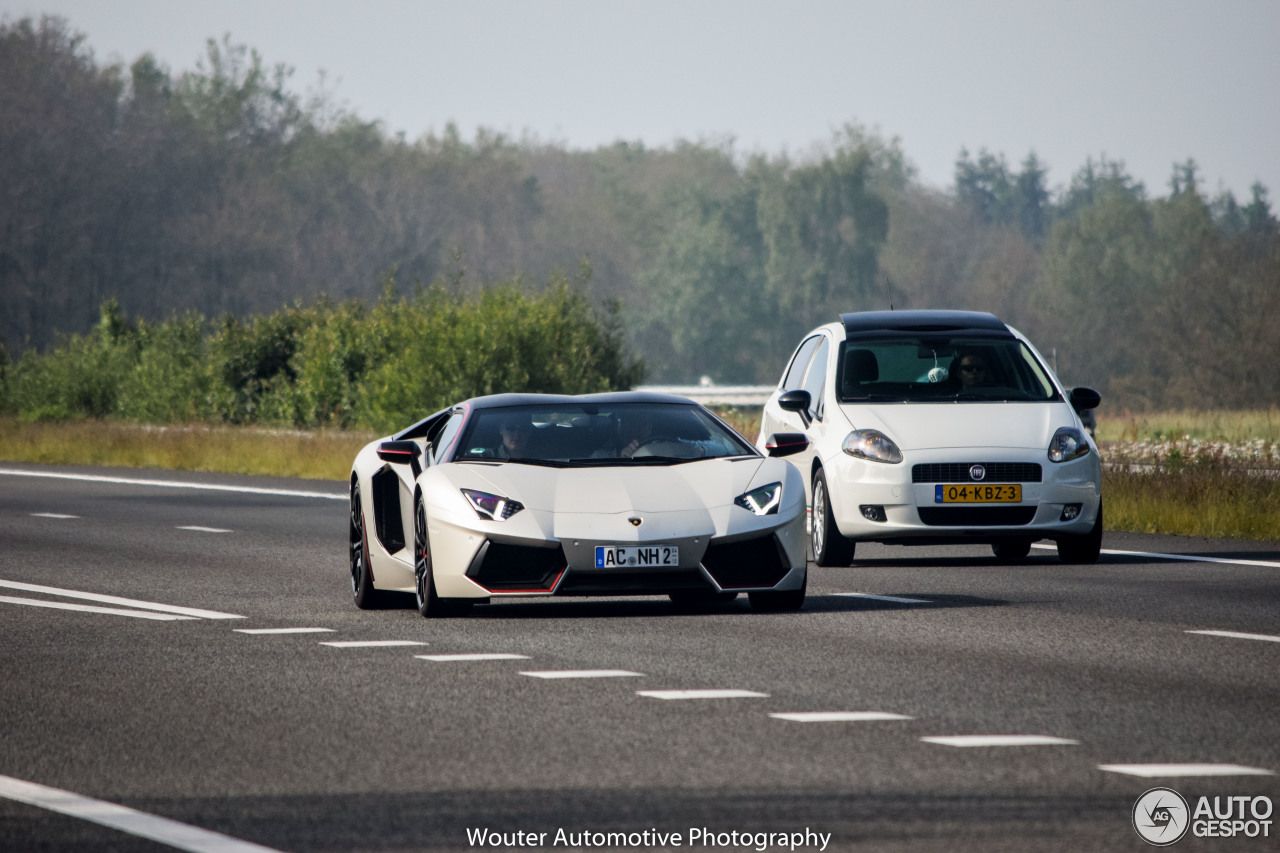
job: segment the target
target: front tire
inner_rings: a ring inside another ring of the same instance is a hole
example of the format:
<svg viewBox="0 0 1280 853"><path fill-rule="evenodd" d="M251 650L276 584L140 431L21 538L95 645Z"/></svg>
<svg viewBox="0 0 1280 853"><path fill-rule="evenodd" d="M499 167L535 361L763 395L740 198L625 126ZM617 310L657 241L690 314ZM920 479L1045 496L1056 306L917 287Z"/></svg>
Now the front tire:
<svg viewBox="0 0 1280 853"><path fill-rule="evenodd" d="M437 595L434 583L433 563L427 529L424 498L419 494L415 503L414 529L415 581L415 598L418 611L424 618L431 618L461 615L470 610L472 602L466 600L444 599Z"/></svg>
<svg viewBox="0 0 1280 853"><path fill-rule="evenodd" d="M1033 541L1029 539L1012 539L993 543L991 547L997 562L1004 563L1011 563L1022 562L1029 555Z"/></svg>
<svg viewBox="0 0 1280 853"><path fill-rule="evenodd" d="M855 551L855 543L841 535L836 525L832 510L824 471L820 470L815 474L812 488L813 500L811 519L811 547L813 560L817 565L825 567L848 566L852 561Z"/></svg>
<svg viewBox="0 0 1280 853"><path fill-rule="evenodd" d="M1094 527L1085 535L1065 537L1058 540L1057 547L1060 560L1065 563L1082 564L1089 564L1096 563L1100 555L1103 531L1103 507L1100 500Z"/></svg>
<svg viewBox="0 0 1280 853"><path fill-rule="evenodd" d="M369 551L359 484L358 479L352 482L350 496L349 549L352 594L355 606L360 609L376 609L384 605L385 596L374 587L369 558Z"/></svg>

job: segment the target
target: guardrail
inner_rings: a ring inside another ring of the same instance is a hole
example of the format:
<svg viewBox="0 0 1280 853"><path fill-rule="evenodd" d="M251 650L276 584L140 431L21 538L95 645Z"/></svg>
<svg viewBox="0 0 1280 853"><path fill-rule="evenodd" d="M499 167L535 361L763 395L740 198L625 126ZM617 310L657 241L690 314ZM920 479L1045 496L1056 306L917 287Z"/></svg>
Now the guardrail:
<svg viewBox="0 0 1280 853"><path fill-rule="evenodd" d="M639 386L634 390L679 395L704 405L763 406L771 394L776 390L776 386L743 385L694 385L653 385Z"/></svg>

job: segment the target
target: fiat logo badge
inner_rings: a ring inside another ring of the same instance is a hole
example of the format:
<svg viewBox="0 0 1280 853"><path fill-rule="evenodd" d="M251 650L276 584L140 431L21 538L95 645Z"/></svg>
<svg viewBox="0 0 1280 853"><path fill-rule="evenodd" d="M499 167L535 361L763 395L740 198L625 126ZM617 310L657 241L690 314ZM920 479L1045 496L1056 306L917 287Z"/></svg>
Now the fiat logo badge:
<svg viewBox="0 0 1280 853"><path fill-rule="evenodd" d="M628 519L628 520L631 525L635 527L639 526L643 523L641 518L637 517L632 517Z"/></svg>
<svg viewBox="0 0 1280 853"><path fill-rule="evenodd" d="M971 479L976 481L980 481L984 479L986 474L985 467L981 465L974 465L970 467L969 472Z"/></svg>

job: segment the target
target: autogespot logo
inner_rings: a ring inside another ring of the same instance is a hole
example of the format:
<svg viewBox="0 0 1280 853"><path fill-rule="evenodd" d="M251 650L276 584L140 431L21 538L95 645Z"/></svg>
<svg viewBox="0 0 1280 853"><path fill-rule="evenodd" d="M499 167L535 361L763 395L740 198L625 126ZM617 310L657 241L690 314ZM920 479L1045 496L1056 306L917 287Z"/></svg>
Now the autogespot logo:
<svg viewBox="0 0 1280 853"><path fill-rule="evenodd" d="M1157 787L1147 791L1135 803L1132 813L1133 826L1143 840L1155 846L1168 846L1180 840L1186 834L1190 821L1190 814L1186 800L1177 792L1169 788Z"/></svg>

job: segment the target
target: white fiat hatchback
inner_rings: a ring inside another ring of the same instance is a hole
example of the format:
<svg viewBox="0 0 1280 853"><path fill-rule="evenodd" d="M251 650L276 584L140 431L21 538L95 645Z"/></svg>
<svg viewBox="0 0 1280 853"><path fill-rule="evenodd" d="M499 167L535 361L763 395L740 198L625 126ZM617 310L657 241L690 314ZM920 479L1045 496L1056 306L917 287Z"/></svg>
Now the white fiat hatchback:
<svg viewBox="0 0 1280 853"><path fill-rule="evenodd" d="M802 473L811 512L811 548L814 561L821 566L850 565L858 540L902 544L990 543L997 560L1021 561L1036 540L1053 539L1063 562L1086 563L1098 560L1103 530L1100 461L1097 446L1082 424L1080 413L1098 406L1101 396L1090 388L1065 389L1026 337L989 314L957 311L877 311L846 314L808 334L793 354L763 414L759 446L778 433L801 432L809 439L808 448L788 458Z"/></svg>

